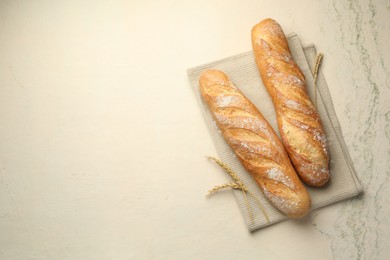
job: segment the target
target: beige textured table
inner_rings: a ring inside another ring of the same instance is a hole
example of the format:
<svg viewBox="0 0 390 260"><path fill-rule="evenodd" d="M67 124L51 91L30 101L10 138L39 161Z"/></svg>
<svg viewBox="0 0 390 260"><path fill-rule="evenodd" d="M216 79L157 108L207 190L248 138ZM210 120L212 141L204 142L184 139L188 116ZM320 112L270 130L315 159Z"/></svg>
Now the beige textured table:
<svg viewBox="0 0 390 260"><path fill-rule="evenodd" d="M264 1L90 1L4 1L0 5L0 259L280 259L384 259L389 259L390 230L388 198L390 194L390 102L390 53L388 49L390 25L390 1L385 1ZM222 192L209 200L203 197L209 188L227 180L204 156L217 153L189 83L185 69L251 50L250 31L253 24L266 17L271 17L279 21L287 33L296 32L304 45L313 42L324 55L322 71L326 78L345 140L365 193L363 197L345 201L313 211L308 218L300 221L285 221L252 233L248 232L231 191Z"/></svg>

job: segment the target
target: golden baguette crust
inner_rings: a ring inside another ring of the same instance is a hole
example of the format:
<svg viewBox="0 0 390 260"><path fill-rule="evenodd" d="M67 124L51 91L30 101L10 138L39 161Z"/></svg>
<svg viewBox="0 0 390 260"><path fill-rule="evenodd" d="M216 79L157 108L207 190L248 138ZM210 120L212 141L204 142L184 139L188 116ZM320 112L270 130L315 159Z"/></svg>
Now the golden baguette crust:
<svg viewBox="0 0 390 260"><path fill-rule="evenodd" d="M294 61L291 55L286 38L279 24L275 21L271 19L265 19L253 27L251 34L252 38L252 44L257 65L263 82L273 101L276 112L279 130L283 143L297 172L300 177L306 184L319 187L325 185L328 181L330 177L329 170L329 158L327 142L320 118L306 91L306 85L304 75Z"/></svg>
<svg viewBox="0 0 390 260"><path fill-rule="evenodd" d="M274 206L287 216L296 218L301 217L306 214L310 207L310 198L306 189L299 179L294 169L282 144L273 129L254 105L233 84L223 72L216 70L208 70L201 75L199 79L201 94L211 113L223 136L232 149L235 153L242 164L255 180L267 198L271 201Z"/></svg>

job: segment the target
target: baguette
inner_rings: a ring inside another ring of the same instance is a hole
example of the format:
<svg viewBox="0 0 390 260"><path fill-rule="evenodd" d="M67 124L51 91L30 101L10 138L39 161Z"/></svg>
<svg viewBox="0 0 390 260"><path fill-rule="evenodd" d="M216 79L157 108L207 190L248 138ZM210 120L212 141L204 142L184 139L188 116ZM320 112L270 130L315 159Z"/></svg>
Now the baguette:
<svg viewBox="0 0 390 260"><path fill-rule="evenodd" d="M223 72L216 70L209 70L202 73L199 80L201 94L224 138L246 170L250 173L264 194L277 209L289 217L296 218L304 216L308 212L311 203L309 194L297 175L282 144L273 129L258 110L227 77Z"/></svg>
<svg viewBox="0 0 390 260"><path fill-rule="evenodd" d="M325 185L330 178L328 146L327 142L320 118L316 110L307 93L305 79L303 74L292 58L287 41L282 29L278 23L271 19L265 19L253 27L251 34L252 38L252 44L257 65L263 82L268 92L272 99L276 111L278 126L282 141L297 172L301 179L308 185L319 187Z"/></svg>

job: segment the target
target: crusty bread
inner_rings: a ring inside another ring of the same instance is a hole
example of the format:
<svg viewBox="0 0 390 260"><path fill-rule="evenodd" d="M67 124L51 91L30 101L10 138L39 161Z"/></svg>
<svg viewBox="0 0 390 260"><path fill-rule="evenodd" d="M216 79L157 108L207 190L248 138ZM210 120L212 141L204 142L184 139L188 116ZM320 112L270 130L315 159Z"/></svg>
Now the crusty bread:
<svg viewBox="0 0 390 260"><path fill-rule="evenodd" d="M255 106L234 85L223 72L216 70L208 70L201 75L199 81L201 94L221 132L223 136L245 168L253 177L265 195L271 202L274 206L287 216L296 218L305 215L309 209L311 204L309 195L306 189L299 179L295 171L281 142L272 128Z"/></svg>
<svg viewBox="0 0 390 260"><path fill-rule="evenodd" d="M276 111L278 126L282 141L297 172L301 179L307 184L313 186L322 186L327 183L330 177L329 170L329 158L327 142L320 118L316 110L307 93L305 79L303 74L291 56L288 43L282 29L278 23L271 19L265 19L253 27L251 34L252 38L252 44L257 65L263 82L272 99Z"/></svg>

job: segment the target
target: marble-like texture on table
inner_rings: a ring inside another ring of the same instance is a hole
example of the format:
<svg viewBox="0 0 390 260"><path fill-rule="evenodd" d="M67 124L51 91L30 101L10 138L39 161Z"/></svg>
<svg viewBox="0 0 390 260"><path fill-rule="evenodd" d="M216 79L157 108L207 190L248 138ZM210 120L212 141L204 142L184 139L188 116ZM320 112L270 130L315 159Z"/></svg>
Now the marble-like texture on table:
<svg viewBox="0 0 390 260"><path fill-rule="evenodd" d="M312 259L375 259L390 259L389 194L390 156L390 104L389 100L390 72L390 0L290 1L264 0L256 1L18 1L0 1L0 106L0 259L153 259ZM314 211L308 222L287 221L248 235L235 203L228 192L209 201L202 198L206 189L220 181L219 174L213 174L204 154L213 154L214 148L187 80L185 68L250 50L249 29L254 23L265 17L272 17L279 21L287 31L298 33L304 44L315 43L324 54L323 71L329 87L348 148L365 191L363 196Z"/></svg>
<svg viewBox="0 0 390 260"><path fill-rule="evenodd" d="M384 259L390 256L388 245L390 238L390 221L388 216L390 212L389 198L390 190L390 68L390 54L389 50L390 38L390 1L367 1L363 0L335 1L326 4L322 24L334 23L335 27L327 26L325 30L332 28L337 44L341 49L332 51L332 55L340 55L338 67L335 76L338 81L338 87L342 88L340 92L345 97L343 110L339 110L338 115L343 130L343 134L360 179L364 187L364 195L341 204L334 222L330 224L319 224L315 226L321 233L329 237L331 241L332 253L335 259Z"/></svg>

